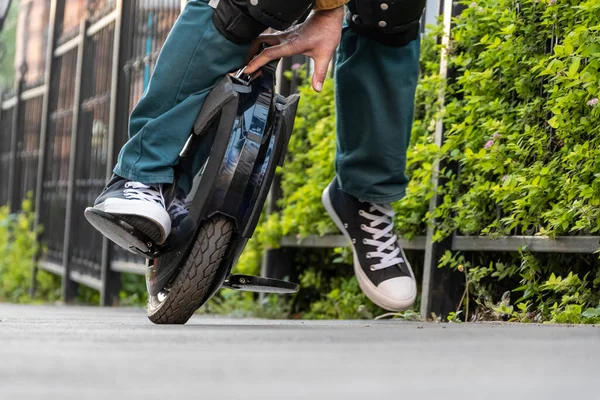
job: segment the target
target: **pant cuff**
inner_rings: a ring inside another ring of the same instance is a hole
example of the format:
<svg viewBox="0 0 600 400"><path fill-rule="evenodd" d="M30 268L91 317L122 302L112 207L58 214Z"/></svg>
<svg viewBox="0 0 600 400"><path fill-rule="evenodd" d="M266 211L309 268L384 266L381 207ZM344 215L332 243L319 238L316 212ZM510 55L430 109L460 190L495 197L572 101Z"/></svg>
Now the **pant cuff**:
<svg viewBox="0 0 600 400"><path fill-rule="evenodd" d="M373 203L383 204L388 203L392 203L400 200L405 197L406 191L406 186L401 191L395 194L388 195L382 196L374 196L349 189L341 188L341 191L358 199L366 202Z"/></svg>
<svg viewBox="0 0 600 400"><path fill-rule="evenodd" d="M113 171L116 175L126 179L139 182L145 184L172 184L174 180L174 175L145 175L137 174L133 172L124 170L117 165Z"/></svg>

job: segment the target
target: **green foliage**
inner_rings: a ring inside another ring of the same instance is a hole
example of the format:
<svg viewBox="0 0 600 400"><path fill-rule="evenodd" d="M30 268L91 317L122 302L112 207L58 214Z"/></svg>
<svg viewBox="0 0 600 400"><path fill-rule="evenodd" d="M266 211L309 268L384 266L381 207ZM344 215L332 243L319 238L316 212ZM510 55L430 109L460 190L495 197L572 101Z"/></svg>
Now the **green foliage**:
<svg viewBox="0 0 600 400"><path fill-rule="evenodd" d="M218 294L200 310L201 313L226 315L233 318L249 318L285 319L290 317L290 305L283 297L275 295L266 295L261 301L258 295L247 292L241 292L225 289L218 292Z"/></svg>
<svg viewBox="0 0 600 400"><path fill-rule="evenodd" d="M454 269L464 274L467 285L462 309L465 320L476 321L503 320L521 322L585 323L596 323L600 320L599 307L595 308L600 302L600 262L596 255L533 255L523 250L520 254L504 255L446 253L442 258L440 266Z"/></svg>
<svg viewBox="0 0 600 400"><path fill-rule="evenodd" d="M460 311L456 312L450 312L447 317L447 321L449 322L456 323L462 323L462 320L460 319L460 315L462 312L463 311Z"/></svg>
<svg viewBox="0 0 600 400"><path fill-rule="evenodd" d="M16 45L17 24L19 9L19 1L13 1L12 3L6 20L2 32L0 32L0 88L10 88L13 84L15 71L14 68Z"/></svg>
<svg viewBox="0 0 600 400"><path fill-rule="evenodd" d="M421 80L417 91L415 119L407 167L411 180L406 197L395 205L398 231L406 238L424 234L427 223L436 223L436 241L456 231L463 234L496 236L519 234L559 235L578 234L598 234L600 230L600 128L598 124L600 84L600 3L596 0L581 1L577 0L483 0L478 2L464 1L467 9L456 19L448 51L451 76L445 83L439 77L439 47L431 37L423 40ZM598 321L600 269L597 255L532 255L525 248L518 254L446 254L439 267L455 268L464 273L467 286L461 308L450 316L451 320L507 320L527 322L585 323ZM306 84L302 89L302 104L283 177L284 197L279 203L283 211L272 216L259 229L258 243L272 248L283 235L327 234L337 232L319 203L320 192L332 177L335 133L332 86L326 86L324 95L315 95ZM325 278L309 269L302 277L304 286L320 291L322 297L310 304L306 316L315 318L345 316L345 304L353 311L358 303L341 294L353 290L352 280ZM459 175L447 167L440 170L446 181L438 190L444 201L430 216L426 207L433 193L430 183L432 164L439 154L443 165L459 165ZM437 118L445 125L445 144L440 152L431 141ZM445 91L445 106L441 108L437 98L440 90ZM348 250L338 250L339 259L348 261Z"/></svg>
<svg viewBox="0 0 600 400"><path fill-rule="evenodd" d="M311 303L308 311L303 314L303 318L310 319L371 319L383 312L372 304L361 291L357 281L354 277L334 276L327 280L323 280L319 273L313 269L309 269L302 274L301 284L303 288L310 287L320 287L323 291L319 299Z"/></svg>
<svg viewBox="0 0 600 400"><path fill-rule="evenodd" d="M120 306L145 307L147 303L147 293L145 276L123 273L121 276L121 285L120 298L119 302Z"/></svg>
<svg viewBox="0 0 600 400"><path fill-rule="evenodd" d="M416 96L415 118L407 160L407 171L411 179L405 199L395 203L397 231L406 238L424 234L428 223L436 226L435 240L442 240L454 232L469 235L497 236L521 234L555 237L562 235L600 235L600 0L464 0L465 10L456 20L448 49L451 76L446 82L439 76L440 45L435 41L439 28L422 41L421 77ZM463 274L467 286L460 306L447 320L570 323L600 323L600 259L598 255L532 254L524 247L519 253L446 253L440 261L440 268L451 268ZM281 168L283 197L278 204L280 211L263 218L235 269L240 273L258 274L263 250L278 247L282 236L303 237L338 233L319 201L323 189L334 176L335 134L334 86L328 79L320 95L312 91L303 71L296 71L287 77L300 82L301 100L285 166ZM371 318L387 315L364 297L352 273L350 249L298 249L294 262L303 268L291 279L301 282L301 292L293 296L266 296L261 300L254 294L222 291L202 310L240 316L258 316L274 318ZM27 285L26 268L17 268L11 263L0 261L0 301L10 295L22 302L27 298L18 289ZM0 250L29 261L26 244L19 250L15 222L0 224ZM143 289L143 279L125 280L121 299L129 304L144 304ZM443 166L454 165L457 169L442 167L443 183L434 194L430 177L436 156ZM445 128L445 145L439 150L431 138L439 119ZM427 205L435 193L441 195L442 204L430 215ZM410 320L417 314L410 312L393 316ZM4 210L0 221L17 221ZM442 89L446 97L443 108L437 99Z"/></svg>
<svg viewBox="0 0 600 400"><path fill-rule="evenodd" d="M0 258L0 302L28 303L35 302L51 302L60 298L60 278L42 271L38 271L37 278L36 298L31 300L29 293L32 282L33 259L38 249L36 242L36 236L33 229L34 214L32 210L32 200L29 196L23 203L21 212L17 214L11 214L7 206L0 208L0 254L3 254Z"/></svg>
<svg viewBox="0 0 600 400"><path fill-rule="evenodd" d="M462 234L496 236L520 234L535 234L553 237L561 235L597 235L600 230L600 157L600 136L598 99L600 92L600 2L573 0L541 1L484 0L476 2L463 1L467 8L455 21L449 48L449 66L456 72L446 85L446 105L442 113L446 130L442 156L443 163L459 165L459 174L442 170L447 180L440 190L444 203L433 214L438 230L435 238L440 241L456 230ZM468 286L462 308L468 319L500 319L527 322L585 323L597 321L594 311L599 302L597 277L600 272L597 256L555 255L551 257L530 254L525 247L519 255L474 255L447 254L440 265L463 270ZM511 303L511 295L522 296ZM475 307L469 316L469 303Z"/></svg>

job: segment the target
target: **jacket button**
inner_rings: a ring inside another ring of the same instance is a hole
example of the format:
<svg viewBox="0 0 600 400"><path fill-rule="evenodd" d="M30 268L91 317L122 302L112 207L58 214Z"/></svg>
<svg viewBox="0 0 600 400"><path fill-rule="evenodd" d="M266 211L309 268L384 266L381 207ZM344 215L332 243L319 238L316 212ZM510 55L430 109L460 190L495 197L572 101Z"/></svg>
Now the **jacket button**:
<svg viewBox="0 0 600 400"><path fill-rule="evenodd" d="M380 6L381 9L385 11L386 9L387 11L389 7L387 3L382 3Z"/></svg>
<svg viewBox="0 0 600 400"><path fill-rule="evenodd" d="M385 28L387 25L386 21L382 21L384 20L380 21L379 21L378 25L380 26L378 27Z"/></svg>

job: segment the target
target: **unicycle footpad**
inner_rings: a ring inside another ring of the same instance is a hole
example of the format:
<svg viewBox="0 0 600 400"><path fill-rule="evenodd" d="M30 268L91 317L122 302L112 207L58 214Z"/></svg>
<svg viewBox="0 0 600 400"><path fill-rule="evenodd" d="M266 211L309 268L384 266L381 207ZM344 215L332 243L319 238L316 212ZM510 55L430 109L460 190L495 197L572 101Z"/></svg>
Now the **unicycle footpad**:
<svg viewBox="0 0 600 400"><path fill-rule="evenodd" d="M263 293L290 294L298 292L299 288L297 284L290 282L269 278L245 275L230 275L223 284L222 287L241 291L245 291Z"/></svg>
<svg viewBox="0 0 600 400"><path fill-rule="evenodd" d="M149 259L154 259L153 250L154 245L151 239L129 224L115 216L91 207L85 209L85 216L91 225L99 231L111 241L135 254L141 255Z"/></svg>

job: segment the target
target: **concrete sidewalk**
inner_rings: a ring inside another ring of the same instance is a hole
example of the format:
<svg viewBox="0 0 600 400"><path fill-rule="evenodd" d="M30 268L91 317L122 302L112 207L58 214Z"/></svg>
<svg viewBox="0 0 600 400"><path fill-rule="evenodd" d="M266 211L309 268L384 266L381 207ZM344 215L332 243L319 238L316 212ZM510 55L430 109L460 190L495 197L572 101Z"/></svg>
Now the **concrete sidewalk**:
<svg viewBox="0 0 600 400"><path fill-rule="evenodd" d="M186 326L154 326L145 318L144 310L0 305L0 400L41 399L381 399L503 399L600 399L596 380L600 371L600 327L583 327L483 324L429 324L391 321L290 321L236 320L196 316Z"/></svg>

